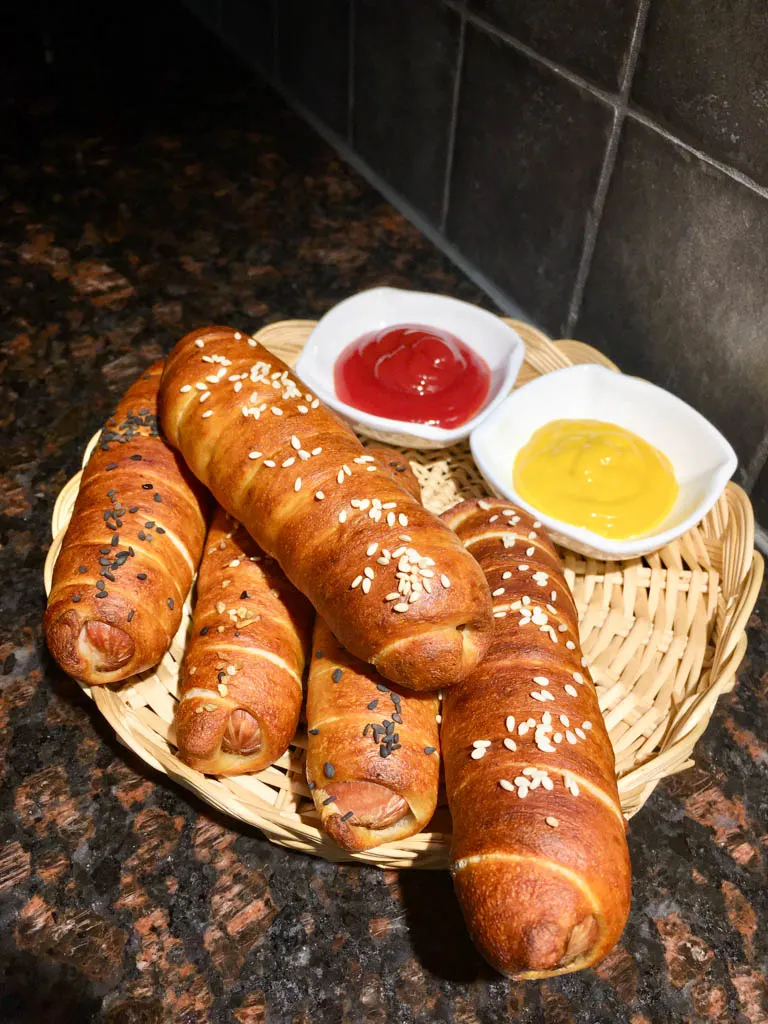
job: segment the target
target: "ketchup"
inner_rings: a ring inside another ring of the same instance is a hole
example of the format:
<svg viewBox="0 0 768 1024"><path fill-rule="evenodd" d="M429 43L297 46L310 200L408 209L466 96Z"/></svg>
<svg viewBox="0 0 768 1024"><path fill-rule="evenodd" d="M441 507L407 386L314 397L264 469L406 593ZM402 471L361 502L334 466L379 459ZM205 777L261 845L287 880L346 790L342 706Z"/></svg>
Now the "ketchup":
<svg viewBox="0 0 768 1024"><path fill-rule="evenodd" d="M366 333L345 348L336 362L334 371L336 395L345 403L363 411L388 418L449 428L457 427L473 417L484 404L489 392L491 375L487 364L477 353L447 331L416 324L401 324Z"/></svg>

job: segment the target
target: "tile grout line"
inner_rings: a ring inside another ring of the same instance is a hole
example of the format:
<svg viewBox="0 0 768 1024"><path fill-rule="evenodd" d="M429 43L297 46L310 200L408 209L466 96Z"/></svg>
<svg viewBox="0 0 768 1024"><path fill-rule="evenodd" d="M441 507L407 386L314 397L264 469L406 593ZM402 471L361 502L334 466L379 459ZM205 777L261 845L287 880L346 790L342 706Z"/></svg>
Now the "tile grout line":
<svg viewBox="0 0 768 1024"><path fill-rule="evenodd" d="M621 133L628 109L629 96L643 38L650 0L639 0L637 11L627 54L625 67L622 74L618 99L613 111L613 119L593 201L587 215L582 250L564 328L565 337L570 337L575 327L581 308L585 291L595 252L599 230L616 161Z"/></svg>
<svg viewBox="0 0 768 1024"><path fill-rule="evenodd" d="M347 136L350 145L354 147L354 117L355 95L355 77L356 23L356 0L349 0L348 47L348 67L347 86L348 90L347 105Z"/></svg>
<svg viewBox="0 0 768 1024"><path fill-rule="evenodd" d="M616 107L618 100L617 94L603 89L562 65L544 56L534 49L513 36L499 29L471 11L466 11L465 16L466 21L485 33L494 37L530 59L534 63L545 67L558 77L583 90L610 107ZM445 0L446 5L461 14L465 8L455 0ZM640 0L644 4L651 0Z"/></svg>
<svg viewBox="0 0 768 1024"><path fill-rule="evenodd" d="M438 227L441 233L445 234L450 201L459 102L463 77L466 28L466 12L459 12L460 22L454 83L449 126L445 173L441 209Z"/></svg>
<svg viewBox="0 0 768 1024"><path fill-rule="evenodd" d="M678 136L642 112L634 108L628 108L626 113L628 118L655 132L669 142L696 157L704 163L714 168L764 199L768 199L768 186L764 186L746 174L731 166L722 162L683 140Z"/></svg>

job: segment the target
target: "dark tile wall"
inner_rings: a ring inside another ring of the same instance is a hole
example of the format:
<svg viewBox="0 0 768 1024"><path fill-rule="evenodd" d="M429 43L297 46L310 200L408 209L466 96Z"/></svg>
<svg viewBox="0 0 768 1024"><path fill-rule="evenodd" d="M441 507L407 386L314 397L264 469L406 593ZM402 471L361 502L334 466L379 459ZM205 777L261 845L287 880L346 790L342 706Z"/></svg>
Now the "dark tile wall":
<svg viewBox="0 0 768 1024"><path fill-rule="evenodd" d="M314 118L316 126L482 284L502 307L521 307L552 335L576 335L609 353L622 367L672 389L713 420L735 445L740 461L737 479L755 494L759 516L768 525L768 260L768 10L765 0L546 0L188 0L247 61Z"/></svg>

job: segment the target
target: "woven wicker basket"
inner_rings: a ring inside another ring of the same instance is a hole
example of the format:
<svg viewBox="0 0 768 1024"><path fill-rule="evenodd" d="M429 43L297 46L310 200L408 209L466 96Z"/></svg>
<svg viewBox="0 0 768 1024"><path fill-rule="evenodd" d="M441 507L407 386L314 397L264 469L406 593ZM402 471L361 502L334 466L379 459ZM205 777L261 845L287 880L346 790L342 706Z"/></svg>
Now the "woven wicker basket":
<svg viewBox="0 0 768 1024"><path fill-rule="evenodd" d="M745 627L757 596L763 572L763 560L753 549L754 522L750 501L739 487L731 483L699 526L662 550L641 559L620 563L599 562L562 551L566 574L579 611L581 638L616 754L622 808L629 818L638 811L661 779L690 767L693 747L705 729L720 694L730 689L746 649ZM124 744L154 768L170 776L231 817L261 829L275 843L337 861L359 860L386 868L445 868L452 824L446 807L440 806L427 831L402 842L355 855L341 850L322 833L304 777L305 732L302 726L287 754L254 777L212 778L189 768L177 758L174 745L174 708L178 698L178 671L191 618L191 602L187 600L181 627L169 651L155 670L116 686L84 688ZM438 514L464 497L483 495L484 487L465 444L446 451L407 452L422 485L425 504ZM575 341L554 342L524 323L510 321L526 342L526 358L517 384L573 363L596 362L617 369L594 349ZM285 321L264 328L256 337L288 362L294 362L314 324L308 321ZM56 502L52 519L53 542L45 564L45 590L50 591L52 571L79 487L79 473L66 484ZM84 465L96 441L94 436L86 451Z"/></svg>

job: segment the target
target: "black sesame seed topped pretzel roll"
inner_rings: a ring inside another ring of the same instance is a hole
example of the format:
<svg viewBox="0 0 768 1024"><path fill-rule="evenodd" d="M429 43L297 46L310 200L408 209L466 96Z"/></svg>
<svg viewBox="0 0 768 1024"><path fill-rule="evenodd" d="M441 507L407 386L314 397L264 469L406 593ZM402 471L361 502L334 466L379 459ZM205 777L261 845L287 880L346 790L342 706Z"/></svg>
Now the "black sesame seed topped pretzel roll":
<svg viewBox="0 0 768 1024"><path fill-rule="evenodd" d="M345 651L322 620L316 621L307 691L307 730L306 777L324 829L344 850L362 851L421 832L433 815L437 801L439 769L437 695L433 693L414 693L386 682L373 668ZM418 497L419 485L410 468L395 451L372 447L367 449L388 472L397 472L405 488Z"/></svg>
<svg viewBox="0 0 768 1024"><path fill-rule="evenodd" d="M603 959L621 935L630 907L630 866L623 818L618 797L613 751L598 705L595 689L580 650L576 609L555 550L537 520L502 501L464 501L443 516L483 567L493 594L495 631L488 656L464 683L445 694L441 735L447 794L453 822L451 866L455 889L475 945L498 970L515 978L538 978L577 970Z"/></svg>
<svg viewBox="0 0 768 1024"><path fill-rule="evenodd" d="M478 565L452 532L384 472L344 423L317 400L279 358L245 335L225 327L207 327L184 338L174 348L164 373L160 399L162 425L169 439L222 506L237 519L307 597L348 651L374 665L382 675L411 689L433 689L458 682L476 666L486 650L492 625L489 589Z"/></svg>
<svg viewBox="0 0 768 1024"><path fill-rule="evenodd" d="M126 393L102 431L100 439L83 472L79 492L54 570L44 623L47 645L62 670L88 684L113 683L154 666L166 652L181 622L182 608L200 559L205 534L207 497L180 457L157 432L157 400L163 362L154 363Z"/></svg>
<svg viewBox="0 0 768 1024"><path fill-rule="evenodd" d="M176 738L181 759L202 772L227 775L259 771L282 756L296 733L303 696L303 675L309 649L314 613L308 601L290 584L275 561L264 554L244 529L219 508L214 513L199 571L191 635L183 659L181 697L175 712Z"/></svg>

